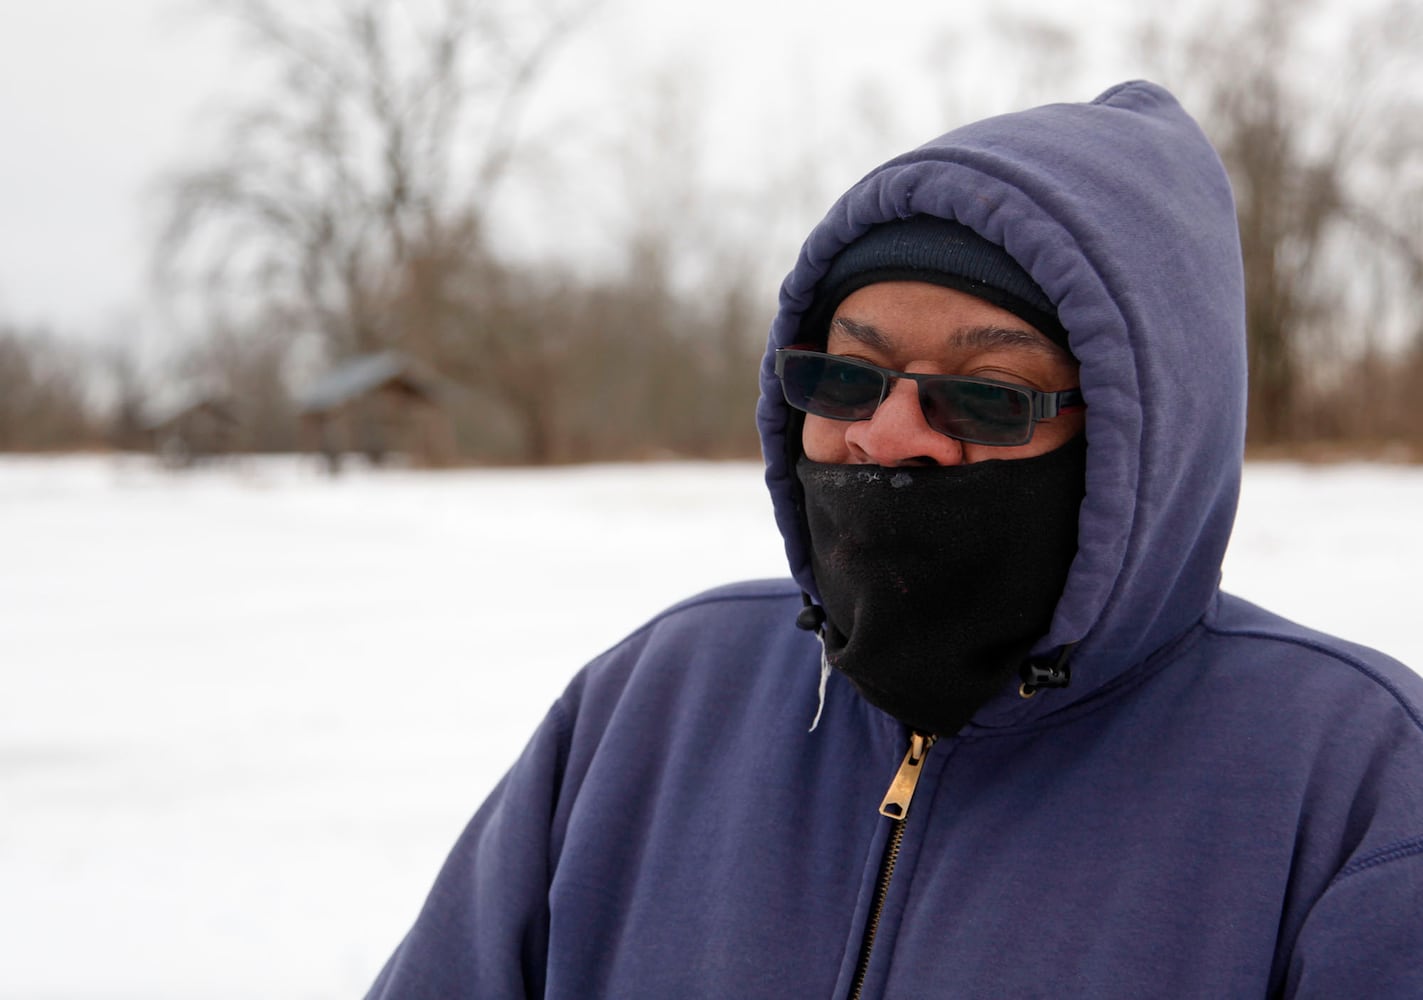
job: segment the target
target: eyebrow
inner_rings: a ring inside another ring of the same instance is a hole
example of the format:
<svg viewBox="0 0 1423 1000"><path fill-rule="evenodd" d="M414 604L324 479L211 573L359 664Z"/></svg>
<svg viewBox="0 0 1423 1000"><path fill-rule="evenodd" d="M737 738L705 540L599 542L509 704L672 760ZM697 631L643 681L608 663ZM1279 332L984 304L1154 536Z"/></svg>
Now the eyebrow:
<svg viewBox="0 0 1423 1000"><path fill-rule="evenodd" d="M1044 335L1032 330L1010 327L988 326L969 326L953 330L947 337L948 345L968 349L985 350L999 348L1020 348L1057 356L1061 354L1061 349ZM890 337L877 327L838 315L830 324L863 345L885 353L892 351L894 344Z"/></svg>

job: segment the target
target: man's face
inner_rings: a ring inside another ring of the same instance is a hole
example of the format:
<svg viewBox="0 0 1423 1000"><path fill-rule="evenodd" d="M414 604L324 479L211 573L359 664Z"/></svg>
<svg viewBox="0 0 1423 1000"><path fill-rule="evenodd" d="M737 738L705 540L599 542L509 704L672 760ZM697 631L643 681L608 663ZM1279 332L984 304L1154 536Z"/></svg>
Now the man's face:
<svg viewBox="0 0 1423 1000"><path fill-rule="evenodd" d="M897 281L876 283L855 291L840 304L830 324L826 353L861 359L882 367L905 372L971 376L1016 384L1048 393L1078 386L1078 364L1066 351L1012 313L965 293L929 283ZM805 457L816 462L891 466L960 464L985 460L1032 457L1056 449L1081 431L1085 414L1073 411L1038 423L1028 444L1004 447L960 442L928 427L920 406L915 382L895 379L888 394L870 419L848 422L806 414L802 442Z"/></svg>

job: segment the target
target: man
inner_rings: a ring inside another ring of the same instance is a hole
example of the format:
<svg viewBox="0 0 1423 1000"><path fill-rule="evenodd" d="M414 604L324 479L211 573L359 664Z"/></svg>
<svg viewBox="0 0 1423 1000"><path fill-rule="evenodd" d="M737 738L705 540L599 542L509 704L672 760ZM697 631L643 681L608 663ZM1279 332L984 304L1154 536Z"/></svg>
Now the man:
<svg viewBox="0 0 1423 1000"><path fill-rule="evenodd" d="M810 236L784 288L762 376L761 425L771 493L795 581L739 584L693 598L660 616L581 671L455 847L417 922L372 989L372 997L1423 997L1423 682L1388 657L1293 625L1217 590L1241 474L1245 386L1242 275L1231 193L1219 161L1192 120L1158 86L1131 82L1089 104L1052 106L972 124L891 161L851 188Z"/></svg>

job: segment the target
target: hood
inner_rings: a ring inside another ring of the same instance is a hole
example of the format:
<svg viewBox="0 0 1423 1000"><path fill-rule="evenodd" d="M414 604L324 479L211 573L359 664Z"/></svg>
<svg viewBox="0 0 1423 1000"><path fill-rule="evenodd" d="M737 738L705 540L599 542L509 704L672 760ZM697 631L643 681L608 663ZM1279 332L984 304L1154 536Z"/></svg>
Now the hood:
<svg viewBox="0 0 1423 1000"><path fill-rule="evenodd" d="M1197 125L1164 88L1138 80L1113 88L1091 103L1052 105L981 121L948 133L875 169L840 198L809 236L783 286L762 369L758 417L769 488L794 579L818 600L786 436L799 431L773 373L773 350L799 342L801 319L834 255L873 225L915 214L959 221L1009 252L1052 300L1080 365L1088 445L1085 497L1080 509L1078 550L1048 633L1033 650L1040 657L1073 643L1071 685L1030 698L998 697L975 716L977 725L1011 725L1063 707L1102 687L1197 622L1215 594L1236 508L1242 463L1246 395L1243 273L1233 198L1222 163Z"/></svg>

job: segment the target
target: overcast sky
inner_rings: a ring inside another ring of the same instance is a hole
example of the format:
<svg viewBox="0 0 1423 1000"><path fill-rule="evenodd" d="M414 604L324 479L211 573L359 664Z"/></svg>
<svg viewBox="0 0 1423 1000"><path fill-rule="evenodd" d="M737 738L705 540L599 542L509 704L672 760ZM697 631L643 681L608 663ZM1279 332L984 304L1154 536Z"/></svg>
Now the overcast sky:
<svg viewBox="0 0 1423 1000"><path fill-rule="evenodd" d="M199 159L211 137L203 127L220 98L240 86L242 65L226 24L204 13L202 0L6 0L0 8L0 306L0 320L47 325L84 338L110 336L139 321L148 297L146 273L161 174ZM606 0L596 20L578 36L537 98L537 115L550 122L601 87L624 88L680 64L697 70L694 93L707 104L708 125L720 136L712 147L722 170L756 170L770 152L756 144L775 121L804 123L806 136L833 132L836 110L866 91L894 105L894 128L919 128L907 141L917 142L953 122L934 122L933 83L925 77L930 51L940 44L945 65L970 60L983 5L942 0L836 3L811 0L724 0L716 5L639 0ZM1078 99L1139 70L1126 64L1095 68ZM1094 0L1097 19L1116 17L1122 2ZM987 94L996 86L990 71L981 82ZM1026 11L1053 5L1018 0Z"/></svg>

